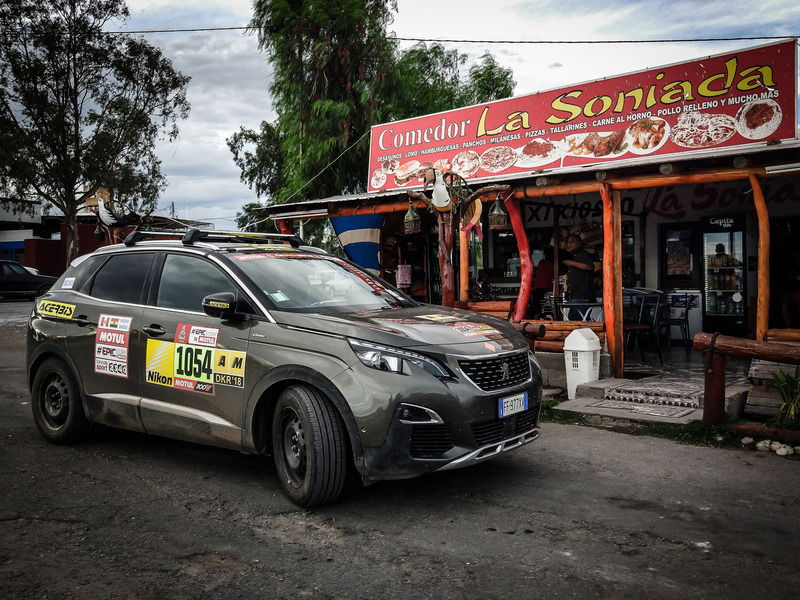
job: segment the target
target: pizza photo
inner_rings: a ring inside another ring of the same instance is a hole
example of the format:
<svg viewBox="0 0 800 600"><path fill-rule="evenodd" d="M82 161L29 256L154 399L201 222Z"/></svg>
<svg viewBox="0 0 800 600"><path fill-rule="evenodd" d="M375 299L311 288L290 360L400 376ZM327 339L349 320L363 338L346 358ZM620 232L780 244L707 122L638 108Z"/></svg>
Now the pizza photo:
<svg viewBox="0 0 800 600"><path fill-rule="evenodd" d="M730 139L736 131L736 122L733 117L723 114L702 113L694 111L681 114L675 126L671 129L670 138L675 144L687 148L703 148L716 146Z"/></svg>
<svg viewBox="0 0 800 600"><path fill-rule="evenodd" d="M453 159L451 165L452 171L464 178L466 178L474 174L479 168L481 161L480 157L475 151L469 150L460 151Z"/></svg>
<svg viewBox="0 0 800 600"><path fill-rule="evenodd" d="M525 145L516 150L517 156L515 163L515 167L534 167L544 165L559 159L563 156L564 152L563 143L559 141L554 141L543 138L534 138Z"/></svg>
<svg viewBox="0 0 800 600"><path fill-rule="evenodd" d="M764 138L775 132L782 120L782 112L780 106L772 99L763 99L744 104L739 110L736 116L736 129L739 134L748 139L755 140Z"/></svg>
<svg viewBox="0 0 800 600"><path fill-rule="evenodd" d="M636 121L627 129L627 137L628 149L635 154L649 154L659 149L668 139L669 125L664 119L647 117Z"/></svg>
<svg viewBox="0 0 800 600"><path fill-rule="evenodd" d="M483 170L493 173L499 173L514 165L517 158L517 154L513 147L507 146L496 146L487 150L481 155L480 166Z"/></svg>

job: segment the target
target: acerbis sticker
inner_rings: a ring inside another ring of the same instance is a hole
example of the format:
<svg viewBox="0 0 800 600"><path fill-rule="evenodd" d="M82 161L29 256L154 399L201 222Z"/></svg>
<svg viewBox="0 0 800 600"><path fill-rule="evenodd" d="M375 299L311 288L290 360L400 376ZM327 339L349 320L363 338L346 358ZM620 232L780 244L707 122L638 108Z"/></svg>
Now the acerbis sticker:
<svg viewBox="0 0 800 600"><path fill-rule="evenodd" d="M71 319L75 311L76 305L46 300L39 300L37 303L37 312L42 315L66 319Z"/></svg>
<svg viewBox="0 0 800 600"><path fill-rule="evenodd" d="M127 378L128 374L128 347L132 317L106 314L100 314L98 321L98 326L95 339L95 346L94 369L95 373L104 374L118 377Z"/></svg>
<svg viewBox="0 0 800 600"><path fill-rule="evenodd" d="M244 387L245 360L246 352L217 349L212 347L148 339L146 351L145 379L147 383L208 394L214 394L214 384L240 388Z"/></svg>

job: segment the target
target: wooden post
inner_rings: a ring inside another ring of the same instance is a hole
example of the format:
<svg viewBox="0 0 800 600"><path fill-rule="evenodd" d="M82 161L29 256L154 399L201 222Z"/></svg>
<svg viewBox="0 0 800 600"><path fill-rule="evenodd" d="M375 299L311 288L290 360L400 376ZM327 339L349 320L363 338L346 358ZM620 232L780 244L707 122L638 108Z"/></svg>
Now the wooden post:
<svg viewBox="0 0 800 600"><path fill-rule="evenodd" d="M770 280L769 265L770 243L769 217L763 193L758 178L751 174L748 178L752 188L754 202L758 220L758 229L759 233L758 240L757 302L756 325L756 340L765 341L768 328L770 296Z"/></svg>
<svg viewBox="0 0 800 600"><path fill-rule="evenodd" d="M725 399L725 378L726 356L712 349L704 354L705 377L704 382L704 402L702 424L704 428L721 423L724 419Z"/></svg>
<svg viewBox="0 0 800 600"><path fill-rule="evenodd" d="M619 212L619 202L615 208L611 193L607 185L602 185L600 189L603 205L603 299L604 317L606 328L606 339L612 362L612 369L614 377L622 377L624 373L624 350L622 342L622 326L621 317L618 321L616 303L619 296L619 311L621 314L621 285L617 294L617 286L621 283L621 277L614 273L617 263L617 254L615 225L619 222L615 217L615 212Z"/></svg>
<svg viewBox="0 0 800 600"><path fill-rule="evenodd" d="M623 284L622 277L622 216L621 211L622 203L620 191L613 191L611 195L612 199L612 210L614 229L614 286L612 290L613 295L612 304L614 308L614 318L616 337L620 353L615 376L624 377L624 330L623 326L624 320L623 314L622 295Z"/></svg>
<svg viewBox="0 0 800 600"><path fill-rule="evenodd" d="M436 211L439 230L439 240L438 257L440 272L442 291L441 305L448 307L454 306L455 300L455 292L454 271L451 256L454 236L453 225L453 216L451 212L446 212Z"/></svg>
<svg viewBox="0 0 800 600"><path fill-rule="evenodd" d="M463 227L459 227L459 300L463 302L468 301L469 267L469 239L471 230L465 231Z"/></svg>
<svg viewBox="0 0 800 600"><path fill-rule="evenodd" d="M533 271L529 246L519 203L510 193L505 199L504 203L517 241L520 263L520 288L512 318L513 322L521 322L525 317L532 285Z"/></svg>

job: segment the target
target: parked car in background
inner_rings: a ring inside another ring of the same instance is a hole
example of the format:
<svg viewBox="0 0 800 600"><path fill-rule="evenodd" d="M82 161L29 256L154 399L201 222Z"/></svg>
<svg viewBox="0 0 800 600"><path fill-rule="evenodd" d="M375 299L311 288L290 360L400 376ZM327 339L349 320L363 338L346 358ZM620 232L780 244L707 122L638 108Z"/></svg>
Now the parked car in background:
<svg viewBox="0 0 800 600"><path fill-rule="evenodd" d="M58 444L78 441L94 423L273 456L280 483L293 502L306 507L337 499L349 470L355 471L367 482L402 478L473 465L518 448L538 438L542 372L525 339L507 321L473 312L421 304L352 263L310 246L293 236L188 231L182 240L164 239L165 233L135 232L122 245L108 246L76 260L37 304L29 322L27 360L34 418L43 437Z"/></svg>
<svg viewBox="0 0 800 600"><path fill-rule="evenodd" d="M0 260L0 297L7 298L34 298L43 294L49 289L58 278L49 276L34 274L17 262L9 260Z"/></svg>

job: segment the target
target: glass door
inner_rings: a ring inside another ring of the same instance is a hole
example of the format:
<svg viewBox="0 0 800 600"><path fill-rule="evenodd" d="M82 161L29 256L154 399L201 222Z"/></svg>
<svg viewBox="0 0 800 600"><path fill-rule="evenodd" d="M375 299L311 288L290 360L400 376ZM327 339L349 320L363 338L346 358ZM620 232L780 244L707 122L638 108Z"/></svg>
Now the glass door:
<svg viewBox="0 0 800 600"><path fill-rule="evenodd" d="M707 316L742 317L745 311L743 231L731 231L728 232L705 233L703 241L704 251L705 298L705 312Z"/></svg>

